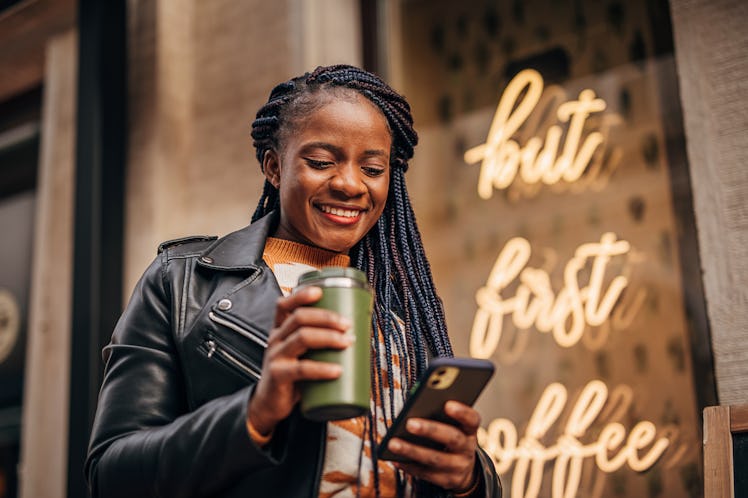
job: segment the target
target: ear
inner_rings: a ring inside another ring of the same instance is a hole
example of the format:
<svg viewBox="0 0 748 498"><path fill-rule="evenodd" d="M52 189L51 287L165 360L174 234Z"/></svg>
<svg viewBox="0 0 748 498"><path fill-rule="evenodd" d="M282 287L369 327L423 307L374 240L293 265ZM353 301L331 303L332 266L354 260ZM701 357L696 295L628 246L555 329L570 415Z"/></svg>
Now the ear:
<svg viewBox="0 0 748 498"><path fill-rule="evenodd" d="M267 180L277 189L280 187L280 161L277 153L273 149L269 149L264 153L262 168Z"/></svg>

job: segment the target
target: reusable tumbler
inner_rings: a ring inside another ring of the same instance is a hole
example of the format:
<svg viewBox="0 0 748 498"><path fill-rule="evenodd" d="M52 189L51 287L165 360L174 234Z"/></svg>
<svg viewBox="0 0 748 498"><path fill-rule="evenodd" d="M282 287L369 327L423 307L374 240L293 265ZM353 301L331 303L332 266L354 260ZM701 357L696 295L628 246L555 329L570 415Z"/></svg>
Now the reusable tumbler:
<svg viewBox="0 0 748 498"><path fill-rule="evenodd" d="M353 326L344 333L354 335L354 342L345 350L311 350L305 354L305 358L339 364L342 368L341 376L333 380L309 381L303 383L300 403L302 414L308 419L322 421L351 418L364 414L369 410L370 400L370 382L371 376L370 353L371 322L373 303L373 296L364 273L358 269L347 267L327 267L320 270L308 272L301 275L298 282L297 289L309 286L319 286L323 293L322 298L311 306L332 310L350 319Z"/></svg>

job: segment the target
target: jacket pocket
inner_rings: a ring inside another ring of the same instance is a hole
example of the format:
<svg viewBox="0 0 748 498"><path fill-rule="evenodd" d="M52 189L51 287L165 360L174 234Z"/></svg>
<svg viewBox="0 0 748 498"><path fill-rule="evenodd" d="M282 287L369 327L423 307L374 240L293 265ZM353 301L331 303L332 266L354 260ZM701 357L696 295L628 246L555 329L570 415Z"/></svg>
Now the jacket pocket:
<svg viewBox="0 0 748 498"><path fill-rule="evenodd" d="M251 341L265 349L267 348L267 340L266 335L247 326L241 325L234 320L229 319L227 316L220 316L216 311L211 311L208 316L211 321L224 327L225 327Z"/></svg>
<svg viewBox="0 0 748 498"><path fill-rule="evenodd" d="M250 360L237 350L214 335L208 335L199 346L199 350L209 359L218 363L245 379L255 382L259 380L261 376L261 370Z"/></svg>

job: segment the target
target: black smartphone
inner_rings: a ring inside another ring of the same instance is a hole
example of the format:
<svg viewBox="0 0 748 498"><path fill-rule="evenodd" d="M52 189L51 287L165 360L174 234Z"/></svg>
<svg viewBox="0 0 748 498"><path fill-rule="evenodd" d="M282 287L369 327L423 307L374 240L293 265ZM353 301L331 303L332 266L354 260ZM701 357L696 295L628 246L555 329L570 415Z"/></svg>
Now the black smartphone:
<svg viewBox="0 0 748 498"><path fill-rule="evenodd" d="M494 373L494 364L487 360L468 358L438 358L432 360L427 370L416 383L411 390L400 413L381 441L378 450L378 458L385 460L406 461L402 457L393 453L386 448L391 438L396 437L418 445L436 449L440 449L440 444L432 440L411 434L405 428L407 419L414 417L430 419L457 426L458 422L444 414L444 405L451 399L472 406Z"/></svg>

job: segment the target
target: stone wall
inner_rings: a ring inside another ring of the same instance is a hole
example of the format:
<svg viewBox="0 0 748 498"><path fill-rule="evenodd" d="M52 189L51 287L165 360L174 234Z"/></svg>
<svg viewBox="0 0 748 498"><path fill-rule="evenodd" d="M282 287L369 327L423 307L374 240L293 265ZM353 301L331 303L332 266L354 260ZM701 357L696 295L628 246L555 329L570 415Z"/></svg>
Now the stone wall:
<svg viewBox="0 0 748 498"><path fill-rule="evenodd" d="M739 0L672 0L671 5L675 43L695 210L699 239L705 291L712 337L719 400L721 404L745 403L748 398L748 343L745 339L748 328L748 204L745 200L748 195L748 41L744 28L748 20L748 4Z"/></svg>
<svg viewBox="0 0 748 498"><path fill-rule="evenodd" d="M125 257L125 293L126 297L145 267L155 255L157 244L168 239L193 234L222 235L248 224L259 196L264 178L255 157L250 132L256 111L266 100L273 85L321 64L360 62L358 2L351 0L289 0L277 2L220 0L208 2L193 0L132 0L128 3L129 31L129 94L130 98Z"/></svg>
<svg viewBox="0 0 748 498"><path fill-rule="evenodd" d="M250 131L255 112L264 101L274 83L291 76L290 16L288 2L235 2L228 0L212 2L163 0L158 2L132 0L129 4L129 56L130 136L127 179L125 269L125 290L127 295L142 271L155 254L158 243L166 239L193 234L225 234L248 223L262 184L262 176L254 156Z"/></svg>

